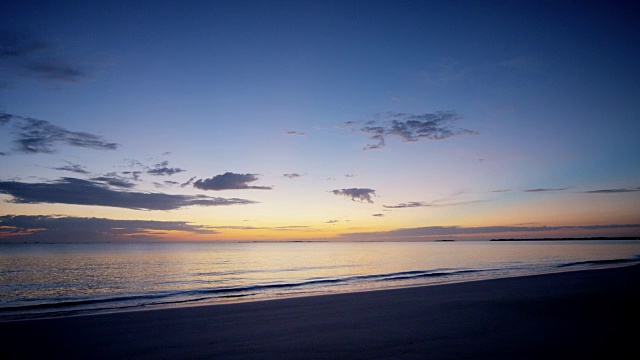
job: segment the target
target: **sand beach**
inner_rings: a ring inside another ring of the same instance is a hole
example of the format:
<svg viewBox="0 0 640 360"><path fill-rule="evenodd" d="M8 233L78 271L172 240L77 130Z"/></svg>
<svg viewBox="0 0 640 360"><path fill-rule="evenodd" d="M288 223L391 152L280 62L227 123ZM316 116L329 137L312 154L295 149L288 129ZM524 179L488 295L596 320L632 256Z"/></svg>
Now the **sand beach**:
<svg viewBox="0 0 640 360"><path fill-rule="evenodd" d="M346 359L546 359L625 358L622 353L636 349L640 311L638 304L640 266L560 273L420 287L219 305L176 308L0 323L3 353L11 355L7 359L63 358L110 359Z"/></svg>

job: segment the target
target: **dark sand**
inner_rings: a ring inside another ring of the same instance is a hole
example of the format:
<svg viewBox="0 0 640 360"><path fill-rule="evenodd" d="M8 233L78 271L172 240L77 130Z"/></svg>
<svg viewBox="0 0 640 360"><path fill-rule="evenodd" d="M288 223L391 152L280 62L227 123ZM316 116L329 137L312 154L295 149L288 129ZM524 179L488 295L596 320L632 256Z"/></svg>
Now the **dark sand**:
<svg viewBox="0 0 640 360"><path fill-rule="evenodd" d="M640 346L640 304L639 300L640 266L575 272L422 287L222 305L193 307L0 323L0 356L4 359L42 358L123 359L189 358L226 359L553 359L637 359Z"/></svg>

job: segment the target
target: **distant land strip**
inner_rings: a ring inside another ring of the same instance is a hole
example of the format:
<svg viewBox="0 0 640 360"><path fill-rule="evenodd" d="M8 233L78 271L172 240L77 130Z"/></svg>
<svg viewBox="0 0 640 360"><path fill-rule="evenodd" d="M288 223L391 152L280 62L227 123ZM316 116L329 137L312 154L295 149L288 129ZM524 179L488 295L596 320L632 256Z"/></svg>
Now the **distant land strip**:
<svg viewBox="0 0 640 360"><path fill-rule="evenodd" d="M492 239L489 241L565 241L588 240L640 240L640 236L632 236L630 237L589 237L567 238L541 238L519 239L515 238L505 239Z"/></svg>

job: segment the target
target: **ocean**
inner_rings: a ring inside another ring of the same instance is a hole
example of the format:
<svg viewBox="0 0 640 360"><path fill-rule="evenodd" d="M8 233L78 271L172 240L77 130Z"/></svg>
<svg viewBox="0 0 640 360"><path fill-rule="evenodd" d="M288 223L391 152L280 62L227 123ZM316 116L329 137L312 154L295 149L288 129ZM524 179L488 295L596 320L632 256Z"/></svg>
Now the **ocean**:
<svg viewBox="0 0 640 360"><path fill-rule="evenodd" d="M350 242L188 243L125 243L49 244L0 244L0 321L65 316L166 307L262 300L294 296L304 296L447 283L627 265L640 263L640 241L529 241L507 242L472 241L440 242Z"/></svg>

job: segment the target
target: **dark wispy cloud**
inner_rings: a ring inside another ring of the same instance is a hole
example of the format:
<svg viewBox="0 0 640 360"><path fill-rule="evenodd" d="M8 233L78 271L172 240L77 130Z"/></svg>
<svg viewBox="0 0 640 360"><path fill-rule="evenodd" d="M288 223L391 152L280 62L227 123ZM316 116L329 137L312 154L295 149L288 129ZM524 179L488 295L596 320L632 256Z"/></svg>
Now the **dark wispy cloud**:
<svg viewBox="0 0 640 360"><path fill-rule="evenodd" d="M85 167L78 164L74 164L67 161L67 165L62 166L53 168L53 169L62 171L66 171L75 173L80 174L89 174L90 172L86 170L85 171Z"/></svg>
<svg viewBox="0 0 640 360"><path fill-rule="evenodd" d="M377 217L382 217L386 215L381 213L375 213L377 214L372 214L372 216Z"/></svg>
<svg viewBox="0 0 640 360"><path fill-rule="evenodd" d="M250 189L271 190L273 187L265 186L252 186L248 184L258 180L259 178L258 174L242 174L227 172L208 179L199 179L192 185L196 188L203 190L220 190L243 189Z"/></svg>
<svg viewBox="0 0 640 360"><path fill-rule="evenodd" d="M353 240L415 240L428 239L439 236L459 236L468 237L470 236L483 237L504 233L512 234L517 233L525 235L528 233L548 233L568 231L597 231L606 230L611 231L631 229L636 229L640 230L640 224L616 224L612 225L595 225L573 226L497 226L475 227L447 226L435 226L411 228L406 228L388 231L378 232L367 232L343 234L340 237Z"/></svg>
<svg viewBox="0 0 640 360"><path fill-rule="evenodd" d="M350 121L346 121L342 124L334 126L339 129L349 129L360 123L357 121L348 120Z"/></svg>
<svg viewBox="0 0 640 360"><path fill-rule="evenodd" d="M135 184L131 182L126 178L120 176L114 172L112 172L102 176L94 177L89 180L110 185L116 187L129 189L135 187Z"/></svg>
<svg viewBox="0 0 640 360"><path fill-rule="evenodd" d="M180 187L184 188L185 187L190 185L195 181L196 177L195 176L189 179L189 180L185 182L180 184Z"/></svg>
<svg viewBox="0 0 640 360"><path fill-rule="evenodd" d="M185 171L184 169L173 167L168 167L169 163L169 162L165 160L155 165L147 171L148 174L156 176L170 176Z"/></svg>
<svg viewBox="0 0 640 360"><path fill-rule="evenodd" d="M339 189L333 190L330 192L336 195L343 196L350 198L354 201L358 200L358 201L362 202L366 201L370 203L374 203L371 197L376 195L374 189L366 188L350 188L346 189Z"/></svg>
<svg viewBox="0 0 640 360"><path fill-rule="evenodd" d="M177 231L195 234L217 234L218 232L209 227L199 226L181 221L118 220L98 218L34 215L7 215L0 217L0 239L7 241L81 242L92 241L96 242L107 241L125 241L160 240L159 236L172 231Z"/></svg>
<svg viewBox="0 0 640 360"><path fill-rule="evenodd" d="M286 173L288 174L283 174L283 176L288 178L291 179L297 178L302 176L301 174L295 173Z"/></svg>
<svg viewBox="0 0 640 360"><path fill-rule="evenodd" d="M53 203L115 207L142 210L171 210L194 205L207 206L214 206L248 204L257 203L250 200L235 198L223 198L200 195L196 196L182 195L176 195L161 193L133 192L110 188L110 186L101 182L71 178L62 178L56 181L39 183L27 183L15 181L0 181L0 193L12 196L10 202L22 204Z"/></svg>
<svg viewBox="0 0 640 360"><path fill-rule="evenodd" d="M76 64L72 64L70 61L62 59L48 58L42 58L37 61L27 64L23 64L22 68L27 71L31 75L44 79L49 80L72 82L80 81L86 78L88 74L85 70L79 68Z"/></svg>
<svg viewBox="0 0 640 360"><path fill-rule="evenodd" d="M615 188L613 189L601 189L595 190L585 191L582 193L593 194L607 194L618 193L639 192L640 188Z"/></svg>
<svg viewBox="0 0 640 360"><path fill-rule="evenodd" d="M352 174L344 174L344 176L348 178L355 177L358 175Z"/></svg>
<svg viewBox="0 0 640 360"><path fill-rule="evenodd" d="M525 192L532 193L541 192L553 192L564 191L570 188L571 187L565 187L563 188L542 188L526 189L522 191Z"/></svg>
<svg viewBox="0 0 640 360"><path fill-rule="evenodd" d="M118 144L107 141L100 136L84 132L71 131L59 126L54 125L47 121L5 113L0 113L0 125L8 126L14 138L14 142L17 146L16 151L30 154L42 153L51 154L56 152L56 147L60 145L65 145L100 150L113 150L117 148Z"/></svg>
<svg viewBox="0 0 640 360"><path fill-rule="evenodd" d="M140 177L142 173L141 171L124 171L120 174L127 175L131 180L136 181L141 181L141 179Z"/></svg>
<svg viewBox="0 0 640 360"><path fill-rule="evenodd" d="M48 44L45 42L25 33L13 31L2 31L0 34L0 58L4 59L19 58L27 56L47 48Z"/></svg>
<svg viewBox="0 0 640 360"><path fill-rule="evenodd" d="M11 31L0 32L0 60L4 66L0 67L0 69L8 70L17 75L31 77L45 80L63 82L75 82L83 80L87 78L89 74L87 70L78 64L63 56L58 52L58 47L51 43L28 33Z"/></svg>
<svg viewBox="0 0 640 360"><path fill-rule="evenodd" d="M377 121L368 121L359 129L362 133L367 134L374 143L365 145L364 150L380 149L386 146L386 139L389 137L398 137L404 142L416 142L423 139L430 140L442 140L456 136L477 134L477 132L467 129L454 127L454 123L462 118L462 116L452 111L442 111L434 113L417 114L405 113L395 113L389 112L376 116L383 119L379 124ZM355 125L355 121L343 124L342 128Z"/></svg>
<svg viewBox="0 0 640 360"><path fill-rule="evenodd" d="M299 136L306 136L306 134L307 133L294 131L286 130L283 132L288 135Z"/></svg>

